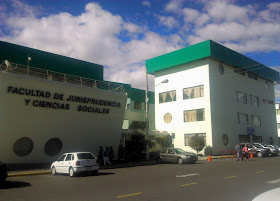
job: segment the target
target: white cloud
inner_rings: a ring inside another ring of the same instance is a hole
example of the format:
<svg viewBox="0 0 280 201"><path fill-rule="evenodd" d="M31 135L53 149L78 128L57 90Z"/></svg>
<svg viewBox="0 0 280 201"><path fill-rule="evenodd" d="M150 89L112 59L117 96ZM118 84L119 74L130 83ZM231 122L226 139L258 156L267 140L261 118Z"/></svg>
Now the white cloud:
<svg viewBox="0 0 280 201"><path fill-rule="evenodd" d="M182 4L183 0L171 0L167 5L166 3L165 10L169 12L174 12L176 14L180 14L182 6Z"/></svg>
<svg viewBox="0 0 280 201"><path fill-rule="evenodd" d="M159 23L169 28L170 29L174 29L172 28L177 27L179 26L179 22L173 17L167 16L169 17L164 16L156 15L158 18L159 19Z"/></svg>
<svg viewBox="0 0 280 201"><path fill-rule="evenodd" d="M142 4L143 6L150 7L151 5L152 4L148 1L143 1Z"/></svg>

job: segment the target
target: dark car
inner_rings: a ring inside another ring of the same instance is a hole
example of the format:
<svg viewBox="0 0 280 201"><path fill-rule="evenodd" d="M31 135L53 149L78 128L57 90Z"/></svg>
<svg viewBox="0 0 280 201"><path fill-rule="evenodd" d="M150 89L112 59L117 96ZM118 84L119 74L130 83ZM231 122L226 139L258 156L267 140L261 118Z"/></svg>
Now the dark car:
<svg viewBox="0 0 280 201"><path fill-rule="evenodd" d="M5 182L8 175L7 172L7 166L3 163L0 161L0 184L3 184Z"/></svg>
<svg viewBox="0 0 280 201"><path fill-rule="evenodd" d="M195 163L198 159L197 155L193 153L187 152L182 149L178 148L166 148L168 149L163 149L160 153L160 161L162 162L179 163L177 164L190 163Z"/></svg>

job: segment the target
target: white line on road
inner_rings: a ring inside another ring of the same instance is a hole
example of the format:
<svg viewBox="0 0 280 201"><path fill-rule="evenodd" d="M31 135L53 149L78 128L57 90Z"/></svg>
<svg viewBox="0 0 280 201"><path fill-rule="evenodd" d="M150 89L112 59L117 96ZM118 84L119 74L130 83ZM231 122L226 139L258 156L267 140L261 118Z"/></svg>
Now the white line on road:
<svg viewBox="0 0 280 201"><path fill-rule="evenodd" d="M192 173L194 174L181 175L176 175L176 177L187 177L192 176L201 175L198 173Z"/></svg>
<svg viewBox="0 0 280 201"><path fill-rule="evenodd" d="M274 180L267 182L265 183L268 183L272 184L279 183L280 181L280 179L276 179L278 180Z"/></svg>

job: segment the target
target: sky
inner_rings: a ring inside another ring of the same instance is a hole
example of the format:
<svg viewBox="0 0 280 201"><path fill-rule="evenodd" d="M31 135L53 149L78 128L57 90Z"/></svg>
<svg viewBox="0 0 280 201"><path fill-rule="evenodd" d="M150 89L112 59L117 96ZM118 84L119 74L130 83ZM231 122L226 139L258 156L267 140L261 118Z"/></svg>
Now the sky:
<svg viewBox="0 0 280 201"><path fill-rule="evenodd" d="M130 84L136 88L145 89L145 60L210 39L249 57L280 72L280 2L276 0L171 0L151 0L147 1L135 0L99 0L95 1L85 0L0 0L0 40L9 42L82 60L102 65L104 66L104 80ZM275 98L280 102L280 86L275 85ZM151 91L154 84L153 76L149 76L149 84Z"/></svg>

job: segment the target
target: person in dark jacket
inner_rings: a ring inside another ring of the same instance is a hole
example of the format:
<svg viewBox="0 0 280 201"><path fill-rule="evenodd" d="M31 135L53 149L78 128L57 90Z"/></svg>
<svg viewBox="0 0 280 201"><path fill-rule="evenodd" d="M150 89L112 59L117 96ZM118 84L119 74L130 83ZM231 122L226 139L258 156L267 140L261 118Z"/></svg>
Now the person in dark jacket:
<svg viewBox="0 0 280 201"><path fill-rule="evenodd" d="M107 162L110 166L111 164L109 160L110 155L110 151L108 147L106 147L106 150L104 152L104 166L106 166Z"/></svg>

